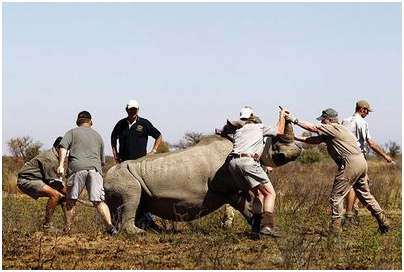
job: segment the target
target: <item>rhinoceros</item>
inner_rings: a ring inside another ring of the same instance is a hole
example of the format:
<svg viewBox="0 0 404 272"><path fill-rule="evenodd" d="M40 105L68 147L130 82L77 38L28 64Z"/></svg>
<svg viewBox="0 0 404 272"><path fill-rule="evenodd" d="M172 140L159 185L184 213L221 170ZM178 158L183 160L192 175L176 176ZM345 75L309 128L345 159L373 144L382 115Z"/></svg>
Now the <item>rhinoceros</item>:
<svg viewBox="0 0 404 272"><path fill-rule="evenodd" d="M139 215L140 211L149 212L161 218L177 221L190 221L205 216L227 203L239 211L251 224L251 199L247 194L241 193L238 187L234 184L227 166L227 158L232 149L232 141L226 138L218 135L212 135L204 138L197 144L187 149L166 153L149 155L136 160L125 161L110 168L105 177L104 184L106 199L116 226L121 230L131 233L144 232L134 224L134 219ZM301 148L293 142L293 133L292 124L286 124L289 131L289 140L283 141L273 137L266 142L262 159L263 165L275 167L296 159L301 154Z"/></svg>

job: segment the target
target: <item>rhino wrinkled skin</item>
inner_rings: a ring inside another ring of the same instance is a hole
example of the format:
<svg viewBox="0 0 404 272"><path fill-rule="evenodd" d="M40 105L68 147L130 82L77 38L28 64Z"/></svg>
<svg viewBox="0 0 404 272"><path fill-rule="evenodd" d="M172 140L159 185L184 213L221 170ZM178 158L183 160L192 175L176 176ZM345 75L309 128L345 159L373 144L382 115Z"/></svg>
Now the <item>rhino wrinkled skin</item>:
<svg viewBox="0 0 404 272"><path fill-rule="evenodd" d="M240 211L249 223L251 219L251 208L250 197L240 192L233 184L226 160L232 149L232 141L223 137L216 135L204 138L196 145L183 150L166 153L150 155L136 160L126 161L112 167L105 176L104 185L106 196L106 202L110 208L114 222L120 229L130 233L137 233L143 231L135 226L134 219L138 215L140 210L151 213L161 218L177 221L190 221L206 215L228 203L236 209ZM274 166L279 166L296 159L300 155L301 149L293 142L272 144L277 140L273 139L265 144L272 148L266 146L264 152L272 154L263 154L262 164ZM272 155L281 153L281 160Z"/></svg>

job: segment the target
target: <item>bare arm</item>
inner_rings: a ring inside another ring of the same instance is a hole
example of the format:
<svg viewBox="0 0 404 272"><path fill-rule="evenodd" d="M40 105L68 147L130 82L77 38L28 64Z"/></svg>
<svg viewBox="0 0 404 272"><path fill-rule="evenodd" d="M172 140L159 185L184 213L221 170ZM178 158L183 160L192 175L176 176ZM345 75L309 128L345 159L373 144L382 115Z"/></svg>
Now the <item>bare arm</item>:
<svg viewBox="0 0 404 272"><path fill-rule="evenodd" d="M160 135L155 141L152 151L152 153L156 153L158 148L162 142L162 135Z"/></svg>
<svg viewBox="0 0 404 272"><path fill-rule="evenodd" d="M57 168L57 172L61 177L65 174L64 167L65 158L67 153L67 149L60 147L58 152L59 158L58 156L59 162L59 167Z"/></svg>
<svg viewBox="0 0 404 272"><path fill-rule="evenodd" d="M307 121L302 120L298 120L298 122L296 124L302 128L311 132L318 133L319 133L319 130L315 124L314 126L314 124Z"/></svg>
<svg viewBox="0 0 404 272"><path fill-rule="evenodd" d="M323 142L323 140L318 136L305 137L301 137L295 136L295 140L303 142L309 144L319 144Z"/></svg>
<svg viewBox="0 0 404 272"><path fill-rule="evenodd" d="M367 139L367 142L369 146L374 152L380 156L389 163L390 163L394 162L390 156L386 154L383 150L376 142L371 139Z"/></svg>
<svg viewBox="0 0 404 272"><path fill-rule="evenodd" d="M287 109L282 109L279 113L279 119L276 128L276 135L282 135L284 134L285 124L285 117Z"/></svg>
<svg viewBox="0 0 404 272"><path fill-rule="evenodd" d="M118 163L120 162L117 150L117 146L118 132L119 126L118 128L119 121L115 126L111 134L111 144L113 156L115 161Z"/></svg>

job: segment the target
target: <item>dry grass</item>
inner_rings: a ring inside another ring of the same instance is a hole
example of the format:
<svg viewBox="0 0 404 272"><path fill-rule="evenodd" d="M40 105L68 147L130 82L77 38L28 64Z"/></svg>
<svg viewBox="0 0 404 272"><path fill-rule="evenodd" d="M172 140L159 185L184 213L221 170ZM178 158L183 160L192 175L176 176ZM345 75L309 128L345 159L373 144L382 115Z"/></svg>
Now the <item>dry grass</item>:
<svg viewBox="0 0 404 272"><path fill-rule="evenodd" d="M335 167L329 160L319 163L305 165L293 163L275 170L271 177L277 192L277 215L278 225L284 235L279 239L264 238L259 241L250 240L247 235L249 228L238 213L233 228L229 230L222 229L219 224L220 212L214 213L197 221L176 224L176 231L158 234L148 233L138 236L129 236L121 234L113 238L107 236L103 233L100 220L96 218L94 209L79 205L77 221L69 236L47 234L39 230L44 211L45 200L34 201L26 196L3 194L3 269L401 269L401 168L388 166L377 161L369 163L371 190L392 219L393 230L386 235L381 236L377 232L377 224L366 210L362 210L360 226L351 228L343 233L340 240L335 240L324 235L329 219L328 199ZM55 225L62 227L62 216L59 209L55 216Z"/></svg>

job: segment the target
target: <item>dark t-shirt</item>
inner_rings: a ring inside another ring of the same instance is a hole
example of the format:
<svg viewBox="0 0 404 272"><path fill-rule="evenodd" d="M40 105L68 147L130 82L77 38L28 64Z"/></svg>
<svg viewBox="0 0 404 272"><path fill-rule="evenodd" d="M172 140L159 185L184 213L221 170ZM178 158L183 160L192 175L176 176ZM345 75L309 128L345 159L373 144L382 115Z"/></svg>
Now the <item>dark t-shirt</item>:
<svg viewBox="0 0 404 272"><path fill-rule="evenodd" d="M126 118L120 120L115 126L112 132L111 137L111 143L112 147L116 147L117 140L119 140L119 157L122 161L129 160L133 160L145 156L147 153L147 147L148 135L156 139L161 135L160 131L155 128L151 123L151 122L144 118L138 117L137 121L129 128L129 123Z"/></svg>

